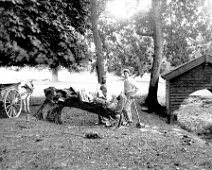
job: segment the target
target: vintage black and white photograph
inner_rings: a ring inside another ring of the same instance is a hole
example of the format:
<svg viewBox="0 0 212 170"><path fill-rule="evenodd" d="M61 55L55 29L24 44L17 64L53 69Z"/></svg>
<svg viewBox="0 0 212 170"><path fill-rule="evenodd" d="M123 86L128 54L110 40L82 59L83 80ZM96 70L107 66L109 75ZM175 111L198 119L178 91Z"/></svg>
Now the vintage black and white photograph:
<svg viewBox="0 0 212 170"><path fill-rule="evenodd" d="M212 170L212 0L0 0L0 170Z"/></svg>

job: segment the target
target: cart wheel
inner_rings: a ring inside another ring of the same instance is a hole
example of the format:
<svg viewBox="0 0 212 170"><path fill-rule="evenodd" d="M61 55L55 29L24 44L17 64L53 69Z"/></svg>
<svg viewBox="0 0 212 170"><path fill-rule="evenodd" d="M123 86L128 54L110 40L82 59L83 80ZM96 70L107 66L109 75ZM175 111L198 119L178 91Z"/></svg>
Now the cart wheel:
<svg viewBox="0 0 212 170"><path fill-rule="evenodd" d="M11 89L12 90L8 90L4 97L4 108L6 113L9 118L18 117L20 114L22 109L22 105L21 96L19 92L17 90Z"/></svg>

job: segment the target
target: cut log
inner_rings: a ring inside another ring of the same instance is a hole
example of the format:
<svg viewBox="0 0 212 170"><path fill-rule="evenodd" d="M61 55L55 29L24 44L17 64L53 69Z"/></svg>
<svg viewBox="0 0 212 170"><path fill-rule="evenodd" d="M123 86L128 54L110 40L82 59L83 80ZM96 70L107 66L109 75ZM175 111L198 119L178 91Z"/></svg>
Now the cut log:
<svg viewBox="0 0 212 170"><path fill-rule="evenodd" d="M84 102L80 101L76 102L71 102L67 101L65 105L69 107L72 107L88 111L92 113L98 114L99 116L103 116L103 117L116 119L118 113L113 110L112 110L105 105L101 103L93 102Z"/></svg>
<svg viewBox="0 0 212 170"><path fill-rule="evenodd" d="M57 123L62 124L64 121L61 114L64 107L72 107L88 111L88 112L93 113L106 118L115 120L117 123L120 118L120 114L111 109L106 106L105 102L103 102L100 100L96 100L93 102L88 102L80 101L78 97L74 96L61 96L62 93L60 92L63 90L57 90L56 91L56 92L60 93L55 96L50 97L50 100L46 95L46 99L37 112L34 116L38 119L48 120L49 121ZM53 93L47 93L50 94L55 94ZM47 91L45 88L44 91Z"/></svg>
<svg viewBox="0 0 212 170"><path fill-rule="evenodd" d="M118 114L114 111L106 107L99 103L91 103L79 101L77 102L71 102L73 103L65 102L60 102L56 104L48 111L47 120L52 121L56 123L62 124L64 121L62 117L64 116L60 114L62 113L61 112L64 107L71 107L80 109L85 110L91 113L92 113L105 117L109 119L114 119L112 120L118 121L119 119L119 114Z"/></svg>

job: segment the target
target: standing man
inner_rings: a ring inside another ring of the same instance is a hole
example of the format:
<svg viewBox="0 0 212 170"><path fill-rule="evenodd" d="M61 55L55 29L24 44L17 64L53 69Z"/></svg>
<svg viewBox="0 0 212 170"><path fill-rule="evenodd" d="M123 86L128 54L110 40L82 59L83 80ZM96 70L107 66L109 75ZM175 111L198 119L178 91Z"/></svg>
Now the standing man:
<svg viewBox="0 0 212 170"><path fill-rule="evenodd" d="M132 117L131 106L134 100L133 99L138 91L139 88L138 87L136 84L136 83L130 76L130 71L128 69L124 69L123 71L124 77L124 92L127 98L127 101L125 106L123 110L124 116L125 114L126 120L128 122L124 123L123 121L124 125L125 125L129 124L133 122Z"/></svg>

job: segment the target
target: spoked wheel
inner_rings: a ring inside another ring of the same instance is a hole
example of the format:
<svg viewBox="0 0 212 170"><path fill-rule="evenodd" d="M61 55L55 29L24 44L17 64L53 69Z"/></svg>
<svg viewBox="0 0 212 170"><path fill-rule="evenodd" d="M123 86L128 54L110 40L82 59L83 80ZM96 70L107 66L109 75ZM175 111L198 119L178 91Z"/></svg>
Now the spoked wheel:
<svg viewBox="0 0 212 170"><path fill-rule="evenodd" d="M19 92L16 90L12 89L7 91L4 97L4 108L6 113L9 118L18 117L20 114L22 109L22 105L21 96Z"/></svg>

